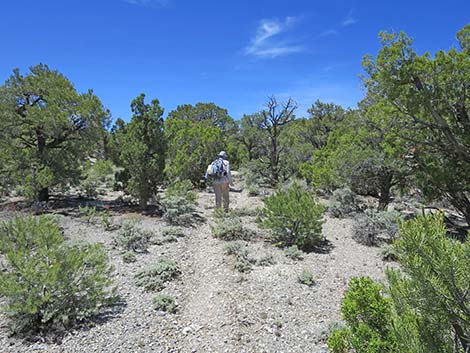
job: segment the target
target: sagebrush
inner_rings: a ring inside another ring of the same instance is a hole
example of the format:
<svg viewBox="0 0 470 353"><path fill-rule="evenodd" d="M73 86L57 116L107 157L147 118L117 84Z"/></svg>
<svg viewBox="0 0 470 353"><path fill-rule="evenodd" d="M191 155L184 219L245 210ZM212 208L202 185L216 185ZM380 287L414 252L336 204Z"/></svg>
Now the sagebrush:
<svg viewBox="0 0 470 353"><path fill-rule="evenodd" d="M115 245L123 249L124 250L136 252L146 252L148 248L153 235L150 231L140 228L136 222L128 221L123 223L121 228L118 234L114 240Z"/></svg>
<svg viewBox="0 0 470 353"><path fill-rule="evenodd" d="M143 269L139 271L136 275L136 282L137 286L142 287L148 291L159 291L164 288L166 282L170 281L178 277L181 273L177 265L174 261L166 259L160 259L153 265Z"/></svg>
<svg viewBox="0 0 470 353"><path fill-rule="evenodd" d="M171 225L189 226L196 222L199 218L197 216L196 209L197 201L196 203L197 196L190 181L187 180L183 181L179 181L175 182L167 188L165 195L161 202L164 208L164 217Z"/></svg>

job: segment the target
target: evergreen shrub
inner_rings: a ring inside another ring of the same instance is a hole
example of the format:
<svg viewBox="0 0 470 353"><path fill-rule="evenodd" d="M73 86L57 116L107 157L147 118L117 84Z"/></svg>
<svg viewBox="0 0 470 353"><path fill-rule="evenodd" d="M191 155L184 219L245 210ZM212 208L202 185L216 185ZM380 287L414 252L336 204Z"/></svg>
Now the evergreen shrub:
<svg viewBox="0 0 470 353"><path fill-rule="evenodd" d="M271 241L276 244L283 247L294 245L298 245L298 248L307 250L315 246L324 239L322 235L322 229L324 209L315 199L313 195L308 191L303 189L295 182L287 191L279 190L274 194L268 197L264 201L265 205L261 222L263 226L272 230Z"/></svg>
<svg viewBox="0 0 470 353"><path fill-rule="evenodd" d="M65 241L57 224L47 217L19 217L0 225L0 251L5 257L6 265L0 273L0 295L6 299L5 310L12 320L12 328L15 332L22 331L41 331L67 328L97 313L111 298L109 288L112 276L112 269L108 264L108 256L101 244L71 244Z"/></svg>

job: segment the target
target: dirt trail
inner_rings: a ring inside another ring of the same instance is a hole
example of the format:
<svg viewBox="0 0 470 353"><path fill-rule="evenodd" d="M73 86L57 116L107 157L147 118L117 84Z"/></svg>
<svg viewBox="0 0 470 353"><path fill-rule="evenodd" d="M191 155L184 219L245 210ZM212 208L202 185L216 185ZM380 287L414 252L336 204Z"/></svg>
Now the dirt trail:
<svg viewBox="0 0 470 353"><path fill-rule="evenodd" d="M227 266L223 252L223 244L218 240L212 237L210 227L214 203L212 194L202 193L199 199L199 209L208 221L194 229L186 239L187 245L192 256L186 265L191 276L186 286L189 290L183 304L185 308L181 318L187 327L183 330L184 335L181 345L181 351L216 352L233 352L238 351L237 328L233 321L236 305L230 294L233 284L234 272ZM231 195L232 206L237 206L238 195ZM227 327L231 328L228 332Z"/></svg>

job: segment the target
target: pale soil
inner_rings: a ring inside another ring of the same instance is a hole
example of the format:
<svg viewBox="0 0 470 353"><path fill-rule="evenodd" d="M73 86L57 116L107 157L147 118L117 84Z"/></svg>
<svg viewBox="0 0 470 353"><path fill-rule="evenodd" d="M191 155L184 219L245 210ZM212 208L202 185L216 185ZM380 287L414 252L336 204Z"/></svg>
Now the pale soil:
<svg viewBox="0 0 470 353"><path fill-rule="evenodd" d="M16 337L10 337L5 316L0 316L0 352L290 352L326 352L325 340L331 325L340 321L340 303L350 277L366 275L379 280L384 279L384 269L388 264L381 261L380 249L357 244L351 237L352 219L343 220L326 218L323 231L332 248L324 253L307 253L300 262L287 258L281 250L260 239L247 243L250 254L257 258L271 254L277 263L265 267L255 266L252 272L242 274L233 269L233 258L224 254L224 242L211 236L213 194L205 192L199 194L199 212L207 221L185 231L187 235L176 242L150 247L148 253L139 255L136 263L124 264L119 250L112 247L112 239L116 232L106 232L101 225L89 225L75 217L61 217L60 223L67 237L104 244L116 269L115 283L124 304L116 312L86 328L78 328L66 334L61 343L38 342L29 343ZM161 257L171 258L176 261L182 272L180 278L168 284L163 293L173 296L178 304L178 313L166 314L152 310L152 300L156 293L145 292L134 284L134 274L141 268ZM112 217L117 224L124 218L138 218L144 227L158 234L166 224L160 218L128 214L122 214ZM260 198L250 198L244 193L231 193L231 208L253 208L263 206ZM313 271L317 281L316 286L308 287L298 282L297 277L304 268ZM256 227L253 217L244 217L244 221L252 228ZM4 212L0 217L5 218L8 214Z"/></svg>

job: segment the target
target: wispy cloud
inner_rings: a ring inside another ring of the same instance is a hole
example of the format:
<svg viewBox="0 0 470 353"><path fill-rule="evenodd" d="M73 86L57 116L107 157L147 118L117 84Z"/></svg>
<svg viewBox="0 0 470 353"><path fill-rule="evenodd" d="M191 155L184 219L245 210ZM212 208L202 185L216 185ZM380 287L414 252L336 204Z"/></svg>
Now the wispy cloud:
<svg viewBox="0 0 470 353"><path fill-rule="evenodd" d="M261 58L274 58L280 56L299 52L303 51L303 47L298 45L293 45L290 41L285 39L283 40L279 38L279 36L292 28L297 21L297 17L286 17L284 21L270 20L265 19L260 22L255 36L250 40L250 44L245 49L245 55L252 55Z"/></svg>
<svg viewBox="0 0 470 353"><path fill-rule="evenodd" d="M359 20L352 15L352 10L351 10L346 17L341 23L343 27L349 26L354 24L358 22Z"/></svg>
<svg viewBox="0 0 470 353"><path fill-rule="evenodd" d="M163 7L169 4L171 0L121 0L129 4L145 7L153 7L151 8L159 7Z"/></svg>
<svg viewBox="0 0 470 353"><path fill-rule="evenodd" d="M337 35L340 33L338 31L333 29L329 29L329 30L324 31L318 36L323 37Z"/></svg>

